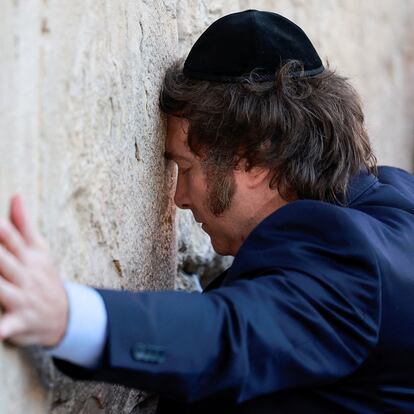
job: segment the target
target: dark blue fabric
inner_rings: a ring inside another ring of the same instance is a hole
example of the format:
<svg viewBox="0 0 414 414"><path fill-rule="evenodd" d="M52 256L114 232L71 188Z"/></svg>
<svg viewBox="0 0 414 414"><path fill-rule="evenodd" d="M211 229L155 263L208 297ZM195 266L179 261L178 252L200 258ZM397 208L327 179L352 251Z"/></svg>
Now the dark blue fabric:
<svg viewBox="0 0 414 414"><path fill-rule="evenodd" d="M92 373L61 361L57 364L66 374L81 378L109 381L156 392L177 402L162 400L158 413L202 413L225 408L225 413L372 413L387 412L414 413L414 177L396 168L381 167L378 178L362 173L352 181L347 197L348 207L308 200L295 201L279 209L263 221L249 236L239 251L230 269L214 284L202 294L177 292L148 292L136 293L101 290L109 316L109 331L105 356L100 368ZM137 347L151 353L141 360L131 351Z"/></svg>

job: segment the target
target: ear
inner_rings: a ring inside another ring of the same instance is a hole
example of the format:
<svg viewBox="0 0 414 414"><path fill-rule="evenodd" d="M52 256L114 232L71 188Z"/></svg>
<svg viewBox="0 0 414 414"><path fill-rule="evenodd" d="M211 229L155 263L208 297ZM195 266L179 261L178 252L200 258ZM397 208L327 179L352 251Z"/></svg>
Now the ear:
<svg viewBox="0 0 414 414"><path fill-rule="evenodd" d="M235 173L243 177L243 181L245 181L247 187L252 189L256 188L264 183L268 186L269 176L269 168L259 167L261 166L249 167L246 159L241 159L238 163L235 168Z"/></svg>

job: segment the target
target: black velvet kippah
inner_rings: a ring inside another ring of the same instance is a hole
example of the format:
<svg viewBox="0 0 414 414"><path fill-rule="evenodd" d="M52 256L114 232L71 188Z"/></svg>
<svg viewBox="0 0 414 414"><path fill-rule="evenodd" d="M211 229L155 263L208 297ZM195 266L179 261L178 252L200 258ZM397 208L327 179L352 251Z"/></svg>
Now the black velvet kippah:
<svg viewBox="0 0 414 414"><path fill-rule="evenodd" d="M304 70L300 74L306 76L312 76L323 72L324 68L321 60L311 42L302 29L292 22L284 17L275 13L255 10L247 10L222 17L209 26L192 47L185 62L183 72L186 77L197 79L224 82L236 82L253 70L256 70L259 81L274 80L276 71L289 60L296 60L302 62ZM297 71L291 76L299 75Z"/></svg>

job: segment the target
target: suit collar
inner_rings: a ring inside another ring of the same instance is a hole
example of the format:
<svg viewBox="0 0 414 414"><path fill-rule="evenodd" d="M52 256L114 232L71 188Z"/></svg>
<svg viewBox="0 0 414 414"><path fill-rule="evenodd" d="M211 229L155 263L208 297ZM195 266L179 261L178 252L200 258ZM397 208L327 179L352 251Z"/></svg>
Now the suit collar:
<svg viewBox="0 0 414 414"><path fill-rule="evenodd" d="M369 174L365 168L359 172L350 182L347 190L345 200L346 198L346 205L351 206L371 188L377 186L379 182L377 177L373 174Z"/></svg>
<svg viewBox="0 0 414 414"><path fill-rule="evenodd" d="M361 170L350 182L346 194L346 205L351 207L355 203L368 191L379 184L378 178L374 175L369 173L365 170ZM202 292L207 292L215 289L221 286L225 280L228 273L232 273L232 266L218 276L209 284L205 288ZM269 216L269 217L277 214L277 210ZM253 234L257 228L252 231ZM260 223L257 227L261 227ZM263 221L265 221L269 218L267 218Z"/></svg>

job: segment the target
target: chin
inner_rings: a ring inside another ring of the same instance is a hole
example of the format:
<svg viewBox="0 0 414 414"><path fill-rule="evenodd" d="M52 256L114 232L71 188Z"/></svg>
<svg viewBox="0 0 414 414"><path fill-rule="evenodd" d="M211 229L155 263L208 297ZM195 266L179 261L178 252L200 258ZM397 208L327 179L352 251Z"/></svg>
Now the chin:
<svg viewBox="0 0 414 414"><path fill-rule="evenodd" d="M213 233L215 232L210 232L208 228L204 223L202 227L204 231L210 238L211 243L214 250L217 254L224 256L230 255L234 255L226 238L222 237L218 237Z"/></svg>
<svg viewBox="0 0 414 414"><path fill-rule="evenodd" d="M213 248L216 253L223 256L232 255L232 253L229 247L224 243L220 243L220 241L216 241L215 239L210 236L211 242Z"/></svg>

